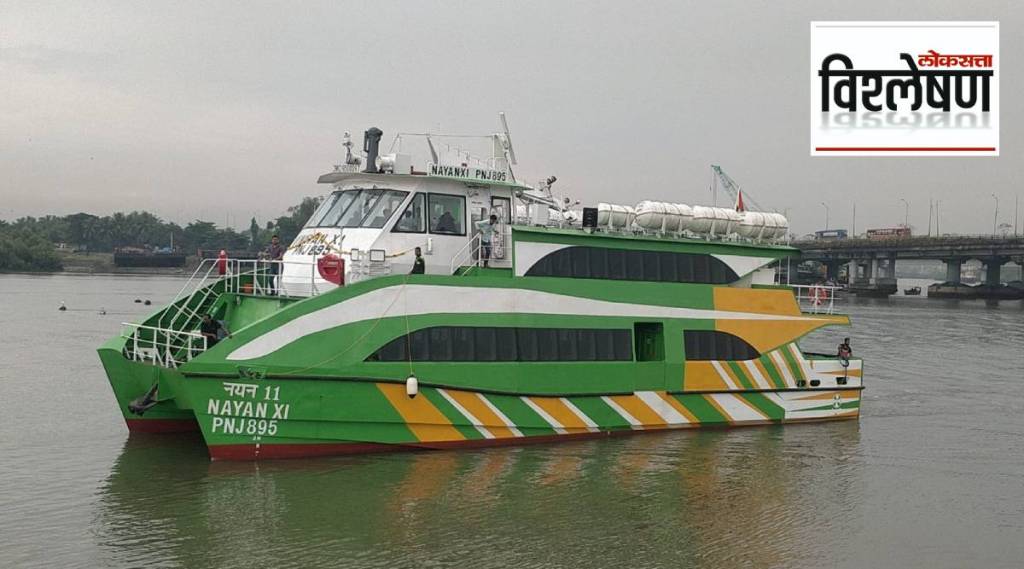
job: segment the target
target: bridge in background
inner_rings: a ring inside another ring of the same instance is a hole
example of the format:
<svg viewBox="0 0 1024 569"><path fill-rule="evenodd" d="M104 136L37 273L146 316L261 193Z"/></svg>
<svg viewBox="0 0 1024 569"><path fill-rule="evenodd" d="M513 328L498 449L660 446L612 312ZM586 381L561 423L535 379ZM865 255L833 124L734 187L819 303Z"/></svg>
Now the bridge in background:
<svg viewBox="0 0 1024 569"><path fill-rule="evenodd" d="M851 291L863 295L884 296L896 292L896 264L898 259L937 260L946 263L946 284L956 287L961 287L961 269L964 262L974 259L981 261L985 268L984 288L992 291L992 297L999 297L1001 268L1009 262L1024 266L1024 236L946 236L941 237L916 237L875 239L855 238L849 239L796 241L791 244L802 251L802 260L817 261L825 265L829 279L838 279L841 265L847 265Z"/></svg>

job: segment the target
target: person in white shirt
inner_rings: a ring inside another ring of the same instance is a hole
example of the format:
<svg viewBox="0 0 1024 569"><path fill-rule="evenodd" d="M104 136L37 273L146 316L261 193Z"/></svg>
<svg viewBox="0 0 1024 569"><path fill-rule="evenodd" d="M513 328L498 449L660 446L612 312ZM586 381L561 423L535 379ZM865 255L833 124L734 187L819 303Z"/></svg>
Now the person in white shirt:
<svg viewBox="0 0 1024 569"><path fill-rule="evenodd" d="M480 255L483 262L483 267L488 268L491 250L492 237L496 234L498 227L498 219L496 215L492 214L488 220L484 220L476 223L476 228L481 231L481 250Z"/></svg>

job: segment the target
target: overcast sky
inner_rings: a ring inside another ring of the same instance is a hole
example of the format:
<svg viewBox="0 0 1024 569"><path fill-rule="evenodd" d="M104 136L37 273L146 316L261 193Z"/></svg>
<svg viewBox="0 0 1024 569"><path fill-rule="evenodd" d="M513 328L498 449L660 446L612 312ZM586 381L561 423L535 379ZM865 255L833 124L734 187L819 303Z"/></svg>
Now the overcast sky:
<svg viewBox="0 0 1024 569"><path fill-rule="evenodd" d="M646 198L709 204L710 164L721 164L761 205L788 211L795 232L806 233L825 226L823 201L830 206L832 227L850 227L853 202L857 203L857 230L901 223L907 198L912 226L927 230L929 198L941 200L942 232L991 232L996 193L1000 200L1000 221L1013 222L1015 196L1024 193L1021 126L1023 3L943 1L659 2L310 2L133 2L87 3L1 0L0 11L0 218L84 211L101 215L144 208L179 223L200 217L245 228L254 214L263 222L306 196L323 193L315 178L340 160L342 132L349 129L359 145L365 128L379 126L388 142L396 131L494 132L499 109L507 113L520 164L517 173L531 183L554 173L559 179L556 190L590 204L603 200L630 203ZM809 22L813 20L999 20L1001 24L1001 156L996 158L867 158L809 157Z"/></svg>

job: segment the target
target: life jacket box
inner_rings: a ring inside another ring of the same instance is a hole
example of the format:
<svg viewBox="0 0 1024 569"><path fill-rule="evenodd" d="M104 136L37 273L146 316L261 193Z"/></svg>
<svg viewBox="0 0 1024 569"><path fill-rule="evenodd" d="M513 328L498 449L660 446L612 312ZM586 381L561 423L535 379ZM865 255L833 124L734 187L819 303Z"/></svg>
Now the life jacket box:
<svg viewBox="0 0 1024 569"><path fill-rule="evenodd" d="M597 227L598 221L598 209L594 207L583 207L582 226L592 228Z"/></svg>

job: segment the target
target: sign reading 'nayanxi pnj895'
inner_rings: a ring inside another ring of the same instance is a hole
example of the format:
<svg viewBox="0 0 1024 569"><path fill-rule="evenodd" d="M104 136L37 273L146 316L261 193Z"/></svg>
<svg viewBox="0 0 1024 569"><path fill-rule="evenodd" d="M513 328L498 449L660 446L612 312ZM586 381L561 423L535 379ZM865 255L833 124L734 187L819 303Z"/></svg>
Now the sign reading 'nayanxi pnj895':
<svg viewBox="0 0 1024 569"><path fill-rule="evenodd" d="M999 22L811 22L811 155L990 156L999 155Z"/></svg>

